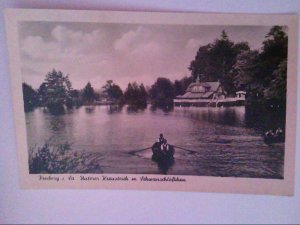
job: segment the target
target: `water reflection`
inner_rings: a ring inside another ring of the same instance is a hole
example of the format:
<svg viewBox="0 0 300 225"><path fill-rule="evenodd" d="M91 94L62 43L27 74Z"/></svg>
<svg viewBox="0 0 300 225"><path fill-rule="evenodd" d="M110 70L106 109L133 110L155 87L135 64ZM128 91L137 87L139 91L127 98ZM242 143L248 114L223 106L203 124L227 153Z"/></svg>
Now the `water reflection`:
<svg viewBox="0 0 300 225"><path fill-rule="evenodd" d="M62 132L65 128L66 127L65 120L62 116L49 116L48 125L48 126L54 133L57 132Z"/></svg>
<svg viewBox="0 0 300 225"><path fill-rule="evenodd" d="M122 110L124 105L110 105L105 107L107 107L107 113L109 114L120 113Z"/></svg>
<svg viewBox="0 0 300 225"><path fill-rule="evenodd" d="M136 111L126 106L96 106L89 110L84 107L70 111L63 115L55 116L40 109L26 114L26 120L28 143L29 147L40 146L50 139L52 143L58 144L71 143L74 151L99 153L104 157L100 164L106 173L146 173L204 175L230 175L232 170L239 174L243 168L234 167L233 157L243 160L250 165L258 164L264 165L265 160L270 161L268 168L280 174L280 167L271 160L281 160L283 153L281 146L277 146L280 156L269 153L272 147L264 144L259 127L267 127L269 122L275 126L282 121L283 116L262 114L246 111L244 107L204 108L191 107L187 108L175 107L172 111L154 110L150 108ZM164 133L170 144L200 151L192 156L179 151L175 155L175 160L168 163L154 163L150 157L137 157L127 154L128 150L146 148L152 145L160 133ZM249 170L242 172L245 176L253 174L254 172L267 174L266 170L258 170L249 166ZM225 165L228 171L222 170Z"/></svg>
<svg viewBox="0 0 300 225"><path fill-rule="evenodd" d="M140 107L132 105L128 106L126 106L126 111L128 114L142 112L146 109L144 107Z"/></svg>
<svg viewBox="0 0 300 225"><path fill-rule="evenodd" d="M280 128L285 129L285 121L286 117L285 112L284 110L264 111L258 108L246 108L245 115L245 126L251 128L253 128L257 130L262 133L263 132L270 129L276 129L280 127Z"/></svg>
<svg viewBox="0 0 300 225"><path fill-rule="evenodd" d="M94 106L85 106L85 109L86 113L93 113L94 112L96 107Z"/></svg>
<svg viewBox="0 0 300 225"><path fill-rule="evenodd" d="M245 107L224 107L220 108L204 107L203 108L197 107L191 107L185 108L181 107L183 108L175 108L174 112L179 115L183 115L183 116L192 118L194 119L206 121L211 123L215 123L227 125L238 126L244 126L245 124Z"/></svg>
<svg viewBox="0 0 300 225"><path fill-rule="evenodd" d="M166 113L171 112L174 110L174 106L172 105L168 105L161 107L155 105L151 105L150 108L151 111L154 112L158 110L162 111Z"/></svg>
<svg viewBox="0 0 300 225"><path fill-rule="evenodd" d="M169 169L174 165L174 159L169 159L171 160L159 161L157 162L158 168L160 172L160 173L164 174L168 174Z"/></svg>

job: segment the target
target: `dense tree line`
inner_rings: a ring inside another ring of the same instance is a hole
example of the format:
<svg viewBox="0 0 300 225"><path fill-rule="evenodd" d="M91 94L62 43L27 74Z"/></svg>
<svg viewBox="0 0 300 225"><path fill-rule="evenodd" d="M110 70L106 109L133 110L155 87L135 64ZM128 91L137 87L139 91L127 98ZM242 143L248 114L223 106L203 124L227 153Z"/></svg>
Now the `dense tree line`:
<svg viewBox="0 0 300 225"><path fill-rule="evenodd" d="M89 82L86 86L82 91L73 89L71 81L69 79L68 75L65 76L61 71L56 71L54 68L52 71L47 73L44 81L36 91L32 87L25 83L23 83L23 92L24 108L25 112L31 111L36 107L43 107L47 108L50 113L55 114L60 114L65 112L65 109L70 109L74 107L78 107L85 103L91 103L95 98L93 90Z"/></svg>
<svg viewBox="0 0 300 225"><path fill-rule="evenodd" d="M123 93L121 89L118 85L114 84L111 80L106 83L102 89L103 91L99 93L95 91L90 82L88 82L82 90L77 90L72 88L72 84L67 74L66 77L61 71L57 71L54 69L46 74L44 81L37 90L34 89L29 85L25 83L22 84L23 92L24 108L25 112L31 111L36 107L45 107L50 113L55 114L60 114L64 113L66 109L71 109L74 107L79 107L83 105L91 105L96 104L96 101L100 101L104 99L110 104L123 104Z"/></svg>
<svg viewBox="0 0 300 225"><path fill-rule="evenodd" d="M234 95L236 91L243 90L247 92L247 103L266 106L275 104L282 107L285 105L286 98L287 50L288 38L283 27L277 26L273 26L270 30L262 44L262 50L251 50L247 42L235 43L231 41L225 31L222 32L221 37L210 44L200 47L195 58L191 63L189 68L191 72L194 81L198 75L201 81L220 81L224 87L228 95Z"/></svg>
<svg viewBox="0 0 300 225"><path fill-rule="evenodd" d="M135 82L131 83L129 83L126 90L125 89L124 98L124 103L134 108L141 109L143 109L147 107L147 104L148 94L143 84L139 85Z"/></svg>

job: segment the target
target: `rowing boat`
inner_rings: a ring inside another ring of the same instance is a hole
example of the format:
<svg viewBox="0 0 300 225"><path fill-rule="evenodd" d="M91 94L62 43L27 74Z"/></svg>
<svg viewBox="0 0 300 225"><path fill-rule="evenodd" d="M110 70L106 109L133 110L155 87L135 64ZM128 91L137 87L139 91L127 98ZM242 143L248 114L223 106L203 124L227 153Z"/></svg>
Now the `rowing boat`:
<svg viewBox="0 0 300 225"><path fill-rule="evenodd" d="M168 145L167 149L163 150L161 148L161 144L158 142L157 142L153 144L152 149L153 154L152 156L152 160L158 162L166 162L170 161L174 159L174 155L175 151L174 146L170 145Z"/></svg>

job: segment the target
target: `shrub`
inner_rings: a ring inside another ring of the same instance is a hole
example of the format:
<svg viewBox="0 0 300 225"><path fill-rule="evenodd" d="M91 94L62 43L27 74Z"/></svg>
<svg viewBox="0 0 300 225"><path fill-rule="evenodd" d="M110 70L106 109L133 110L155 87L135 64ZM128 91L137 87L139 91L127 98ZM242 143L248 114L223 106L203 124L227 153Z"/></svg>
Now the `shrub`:
<svg viewBox="0 0 300 225"><path fill-rule="evenodd" d="M99 164L99 160L101 157L98 153L80 152L76 152L71 149L71 144L67 143L57 146L50 145L46 142L42 147L35 147L30 149L29 156L29 170L31 174L49 174L72 173L100 173L102 172L101 168Z"/></svg>

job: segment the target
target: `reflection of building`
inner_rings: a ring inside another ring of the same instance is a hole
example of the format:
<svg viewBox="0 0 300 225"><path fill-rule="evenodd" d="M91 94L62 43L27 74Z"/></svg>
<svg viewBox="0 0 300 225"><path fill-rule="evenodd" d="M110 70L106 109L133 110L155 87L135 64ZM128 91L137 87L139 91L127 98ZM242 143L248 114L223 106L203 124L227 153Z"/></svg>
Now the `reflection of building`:
<svg viewBox="0 0 300 225"><path fill-rule="evenodd" d="M100 100L98 100L93 103L96 105L111 105L114 103L112 101L106 98Z"/></svg>
<svg viewBox="0 0 300 225"><path fill-rule="evenodd" d="M177 96L174 100L175 106L200 106L198 107L207 106L219 107L222 106L227 106L244 105L245 101L245 96L246 92L242 91L238 91L236 94L236 97L227 97L226 93L223 88L221 83L219 81L215 82L200 82L198 77L196 82L190 84L187 89L185 94Z"/></svg>

